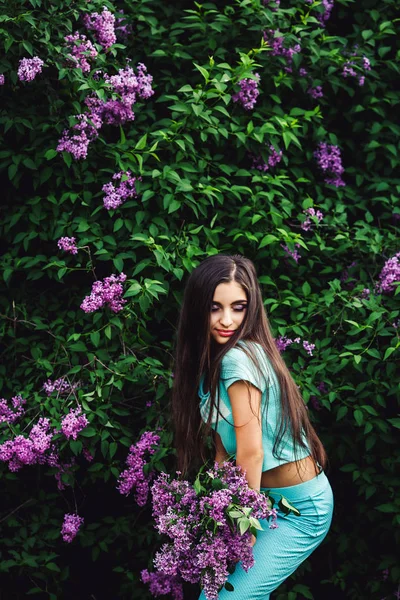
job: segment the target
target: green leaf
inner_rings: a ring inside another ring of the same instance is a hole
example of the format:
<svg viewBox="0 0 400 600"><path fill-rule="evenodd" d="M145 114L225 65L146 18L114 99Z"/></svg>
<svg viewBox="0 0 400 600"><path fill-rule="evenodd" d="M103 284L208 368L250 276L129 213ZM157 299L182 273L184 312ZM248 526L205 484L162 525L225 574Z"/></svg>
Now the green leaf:
<svg viewBox="0 0 400 600"><path fill-rule="evenodd" d="M195 63L193 63L194 65L200 72L204 78L206 83L208 82L209 78L209 74L207 70L203 67L200 66Z"/></svg>
<svg viewBox="0 0 400 600"><path fill-rule="evenodd" d="M305 297L309 296L311 292L311 288L308 282L306 281L305 281L302 286L302 290Z"/></svg>
<svg viewBox="0 0 400 600"><path fill-rule="evenodd" d="M146 147L147 139L147 134L144 134L140 139L135 146L135 149L140 150L144 149Z"/></svg>
<svg viewBox="0 0 400 600"><path fill-rule="evenodd" d="M276 241L278 241L278 239L275 235L271 234L266 234L262 239L259 245L259 249L260 249L275 242Z"/></svg>

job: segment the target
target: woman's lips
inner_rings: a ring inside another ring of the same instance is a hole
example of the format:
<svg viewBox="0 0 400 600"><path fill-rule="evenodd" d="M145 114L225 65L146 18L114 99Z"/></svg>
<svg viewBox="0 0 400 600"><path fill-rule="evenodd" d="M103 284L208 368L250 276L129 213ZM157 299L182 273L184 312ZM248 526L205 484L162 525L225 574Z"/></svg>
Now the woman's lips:
<svg viewBox="0 0 400 600"><path fill-rule="evenodd" d="M220 336L224 337L228 337L232 336L235 332L234 330L228 331L230 330L216 330Z"/></svg>

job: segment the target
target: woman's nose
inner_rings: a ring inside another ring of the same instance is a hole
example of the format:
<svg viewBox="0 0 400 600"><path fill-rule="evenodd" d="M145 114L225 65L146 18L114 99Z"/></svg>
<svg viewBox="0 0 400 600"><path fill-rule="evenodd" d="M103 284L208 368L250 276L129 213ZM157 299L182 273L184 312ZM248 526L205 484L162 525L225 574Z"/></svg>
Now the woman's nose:
<svg viewBox="0 0 400 600"><path fill-rule="evenodd" d="M231 325L233 321L232 322L232 317L230 311L228 312L224 312L220 320L222 326L227 327Z"/></svg>

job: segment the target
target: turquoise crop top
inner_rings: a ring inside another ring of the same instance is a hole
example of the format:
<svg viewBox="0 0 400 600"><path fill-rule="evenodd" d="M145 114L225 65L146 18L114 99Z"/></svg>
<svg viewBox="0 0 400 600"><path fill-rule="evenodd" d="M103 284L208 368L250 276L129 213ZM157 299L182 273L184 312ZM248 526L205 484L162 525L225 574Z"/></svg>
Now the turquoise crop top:
<svg viewBox="0 0 400 600"><path fill-rule="evenodd" d="M273 456L272 450L279 428L281 410L279 382L271 363L262 347L258 343L239 341L237 346L230 349L222 359L219 387L220 401L217 430L221 438L224 447L229 455L236 457L236 437L233 422L232 410L228 393L228 387L237 381L243 380L247 381L259 389L262 393L261 407L262 411L262 441L264 454L262 470L265 471L295 460L293 443L289 431L286 431L277 449L278 459ZM200 399L200 411L203 421L207 422L210 406L210 392L204 393L203 388L204 374L200 381L198 392ZM246 344L254 349L261 369L261 375L257 370L252 361L241 348L239 344ZM308 448L298 447L296 459L302 459L311 454L305 435L303 433L303 439ZM211 420L211 427L216 430L216 407ZM267 388L269 393L267 411L264 411L267 397Z"/></svg>

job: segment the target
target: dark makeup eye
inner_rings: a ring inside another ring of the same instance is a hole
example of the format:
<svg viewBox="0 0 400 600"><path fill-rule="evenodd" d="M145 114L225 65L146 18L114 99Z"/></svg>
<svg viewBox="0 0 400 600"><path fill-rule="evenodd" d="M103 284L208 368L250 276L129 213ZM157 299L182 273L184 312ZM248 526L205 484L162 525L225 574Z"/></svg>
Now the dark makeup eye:
<svg viewBox="0 0 400 600"><path fill-rule="evenodd" d="M234 308L235 311L240 312L241 312L247 308L247 305L245 304L241 304L243 305L236 305Z"/></svg>

